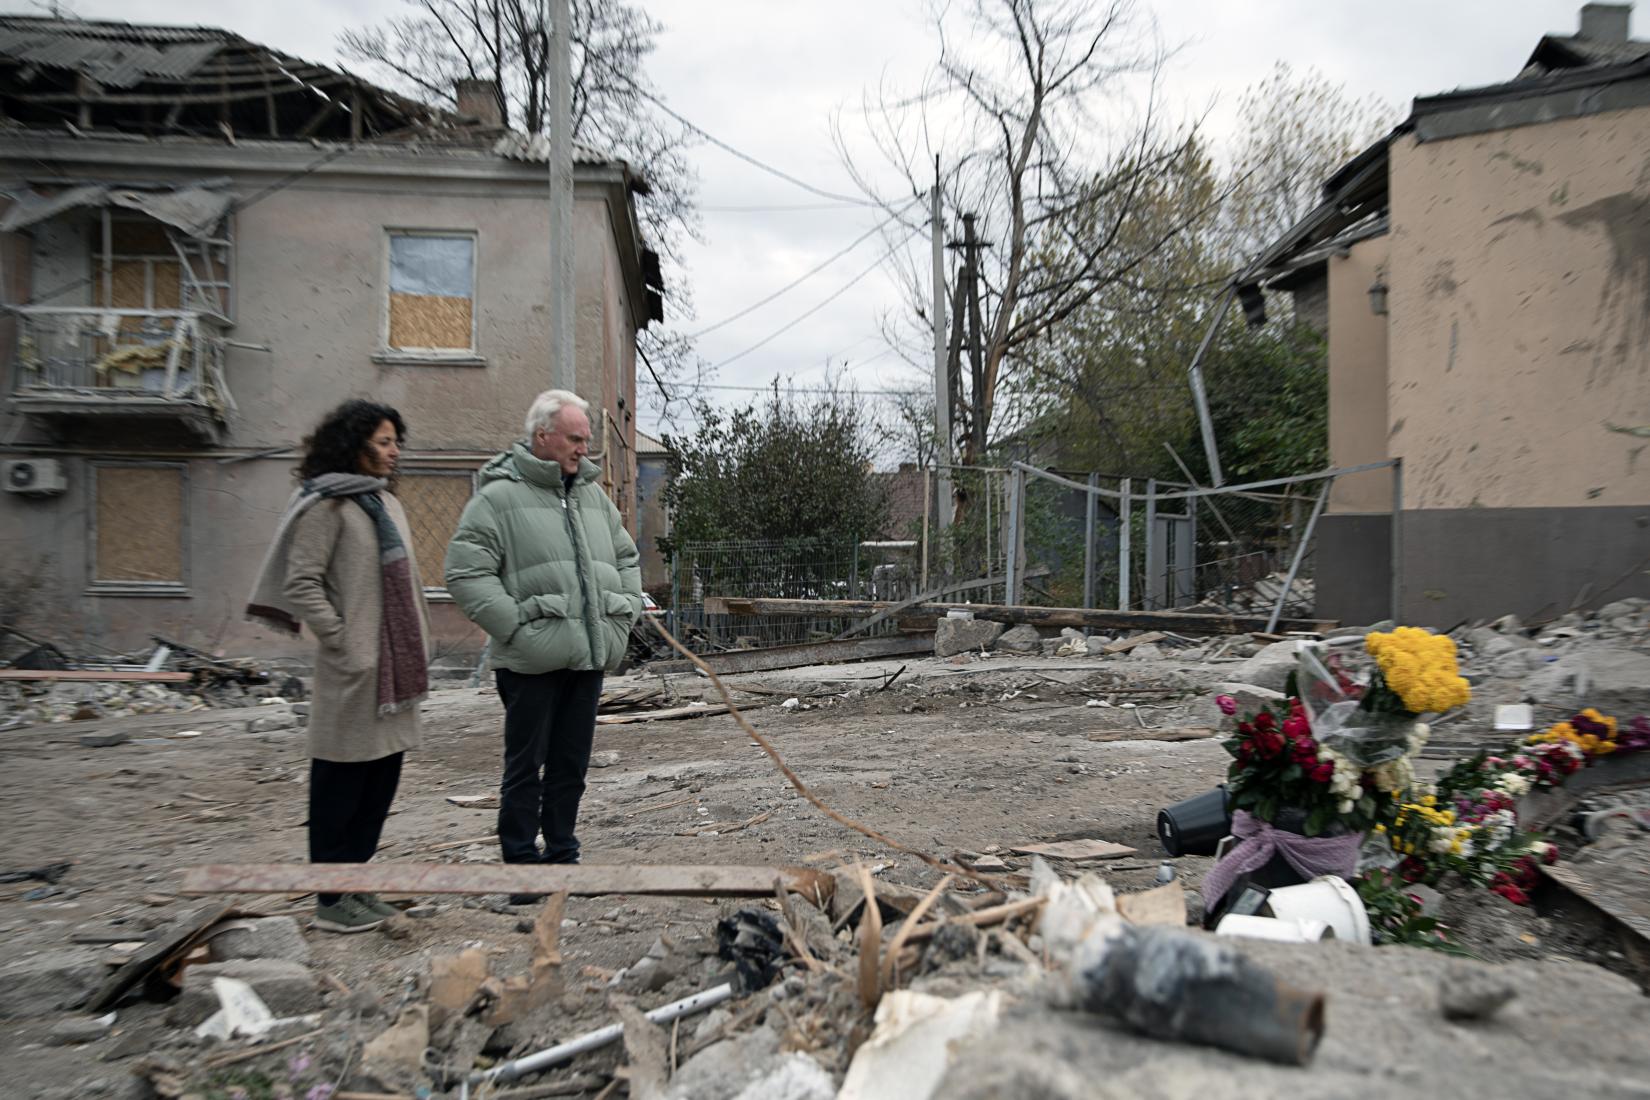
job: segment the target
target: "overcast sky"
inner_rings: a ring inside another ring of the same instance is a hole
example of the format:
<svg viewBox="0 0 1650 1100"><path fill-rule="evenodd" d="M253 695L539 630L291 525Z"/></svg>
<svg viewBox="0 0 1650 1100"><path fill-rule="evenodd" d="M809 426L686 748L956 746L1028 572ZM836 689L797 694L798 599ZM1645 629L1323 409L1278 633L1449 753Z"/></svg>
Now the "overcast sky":
<svg viewBox="0 0 1650 1100"><path fill-rule="evenodd" d="M665 27L650 67L653 81L675 110L718 138L826 191L854 193L830 140L830 117L842 107L851 121L863 90L880 82L914 89L938 52L921 0L640 0ZM1165 94L1181 117L1201 116L1216 143L1231 132L1237 99L1281 60L1299 69L1317 68L1358 96L1375 95L1402 107L1414 96L1510 79L1543 33L1574 33L1580 5L1576 0L1394 0L1372 5L1340 0L1160 0L1146 4L1164 41L1181 47L1165 75ZM671 316L668 323L693 333L738 312L839 251L874 225L879 215L862 207L819 208L822 200L706 144L692 152L700 180L704 239L686 252L698 318ZM843 365L859 387L872 390L927 385L879 340L877 313L898 299L891 280L877 271L777 339L717 372L722 386L762 386L777 377L802 387L823 377L827 364ZM407 11L405 0L66 0L83 17L220 26L306 59L335 63L338 32ZM706 361L717 364L752 346L833 294L875 261L884 244L876 236L772 303L701 338L697 348ZM1634 15L1635 37L1645 37L1647 15ZM722 388L717 397L736 401L751 395ZM752 207L803 206L811 209L748 211Z"/></svg>

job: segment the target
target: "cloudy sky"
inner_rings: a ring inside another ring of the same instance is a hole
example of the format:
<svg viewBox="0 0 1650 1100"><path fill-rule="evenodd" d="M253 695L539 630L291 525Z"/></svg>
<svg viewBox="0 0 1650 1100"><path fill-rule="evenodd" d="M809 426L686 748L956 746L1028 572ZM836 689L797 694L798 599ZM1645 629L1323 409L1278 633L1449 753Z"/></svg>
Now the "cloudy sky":
<svg viewBox="0 0 1650 1100"><path fill-rule="evenodd" d="M639 0L665 27L649 71L672 108L717 138L826 192L855 194L831 140L832 114L842 110L852 141L861 94L878 83L914 90L938 53L924 0ZM1164 77L1165 96L1181 118L1201 117L1216 143L1231 133L1237 99L1281 60L1299 69L1317 68L1358 96L1374 95L1403 106L1414 96L1511 78L1543 32L1573 33L1579 0L1390 0L1377 6L1336 0L1142 0L1163 41L1179 48ZM669 323L690 334L710 327L784 286L865 234L880 218L874 210L827 202L705 143L692 152L702 187L703 239L686 252L697 317L673 316ZM727 402L752 396L734 387L762 387L777 377L799 388L818 383L829 367L843 370L862 390L907 389L928 383L882 342L876 317L899 299L891 279L879 270L842 289L874 263L885 244L876 235L769 304L700 338L697 351L709 364L719 364L749 349L841 290L840 296L788 331L717 371L715 396ZM307 59L336 63L336 35L345 28L377 22L406 10L405 0L67 0L67 6L84 17L220 26ZM1650 34L1650 15L1635 13L1635 37Z"/></svg>

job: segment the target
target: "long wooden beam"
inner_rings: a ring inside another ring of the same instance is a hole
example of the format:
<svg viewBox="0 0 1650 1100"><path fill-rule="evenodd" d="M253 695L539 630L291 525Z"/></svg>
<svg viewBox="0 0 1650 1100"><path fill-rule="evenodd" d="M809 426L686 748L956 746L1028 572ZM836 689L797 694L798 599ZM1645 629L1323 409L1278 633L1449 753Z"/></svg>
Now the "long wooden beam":
<svg viewBox="0 0 1650 1100"><path fill-rule="evenodd" d="M1234 634L1267 632L1267 617L1161 611L1157 612L930 602L901 610L902 617L939 618L954 609L971 611L975 618L1013 624L1118 630L1155 630L1184 634ZM849 617L871 615L896 605L885 601L745 598L708 596L705 600L706 614L769 616ZM1319 632L1340 625L1333 620L1279 620L1275 630L1282 632Z"/></svg>
<svg viewBox="0 0 1650 1100"><path fill-rule="evenodd" d="M567 893L577 897L615 894L698 897L772 897L776 880L784 881L786 888L815 900L830 898L835 879L828 873L808 868L783 866L649 865L459 864L386 862L362 864L223 864L185 868L181 892L186 895L233 893L356 893L424 894Z"/></svg>
<svg viewBox="0 0 1650 1100"><path fill-rule="evenodd" d="M191 681L194 677L188 672L151 671L135 670L122 671L112 670L33 670L13 669L0 669L0 680L23 681L143 682L184 683Z"/></svg>
<svg viewBox="0 0 1650 1100"><path fill-rule="evenodd" d="M843 640L709 654L703 656L707 665L719 675L774 670L879 658L925 654L933 651L934 638L930 633ZM686 660L648 663L646 671L662 673L688 671L696 667Z"/></svg>

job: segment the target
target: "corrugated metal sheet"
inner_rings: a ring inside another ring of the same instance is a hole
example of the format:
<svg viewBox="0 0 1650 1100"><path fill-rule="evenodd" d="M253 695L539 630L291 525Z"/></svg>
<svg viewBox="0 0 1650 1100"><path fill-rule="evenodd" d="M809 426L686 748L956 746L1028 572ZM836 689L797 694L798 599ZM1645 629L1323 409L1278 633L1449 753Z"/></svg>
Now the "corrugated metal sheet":
<svg viewBox="0 0 1650 1100"><path fill-rule="evenodd" d="M197 26L193 27L134 24L120 22L71 20L4 14L0 16L0 26L31 30L46 34L134 42L150 42L231 41L236 37L221 29Z"/></svg>
<svg viewBox="0 0 1650 1100"><path fill-rule="evenodd" d="M498 156L523 162L548 164L550 155L551 142L548 135L529 135L517 132L509 132L500 137L492 146L492 152ZM575 141L573 145L574 162L591 165L601 165L614 162L615 158L605 155L582 143Z"/></svg>
<svg viewBox="0 0 1650 1100"><path fill-rule="evenodd" d="M137 41L41 29L24 21L0 21L0 55L43 67L70 69L84 74L105 87L129 88L149 78L182 79L197 71L226 45L225 35L216 39L153 44Z"/></svg>

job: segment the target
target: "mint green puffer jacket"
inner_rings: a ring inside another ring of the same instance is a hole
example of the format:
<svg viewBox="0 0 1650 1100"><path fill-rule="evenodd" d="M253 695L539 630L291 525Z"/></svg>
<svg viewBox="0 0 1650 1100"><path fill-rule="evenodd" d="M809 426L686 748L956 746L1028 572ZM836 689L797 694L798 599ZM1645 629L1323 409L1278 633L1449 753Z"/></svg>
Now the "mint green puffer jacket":
<svg viewBox="0 0 1650 1100"><path fill-rule="evenodd" d="M585 459L568 492L558 465L535 458L521 442L493 459L480 472L481 487L465 508L444 560L447 589L465 615L491 636L493 665L526 675L561 669L614 671L622 661L631 629L642 611L639 553L617 510L596 482L600 468Z"/></svg>

